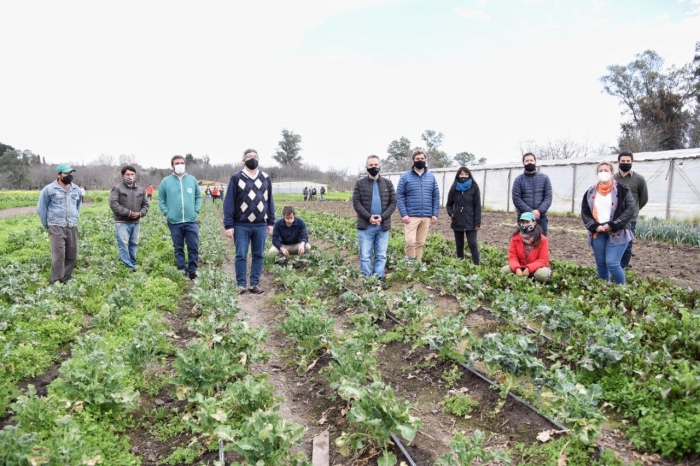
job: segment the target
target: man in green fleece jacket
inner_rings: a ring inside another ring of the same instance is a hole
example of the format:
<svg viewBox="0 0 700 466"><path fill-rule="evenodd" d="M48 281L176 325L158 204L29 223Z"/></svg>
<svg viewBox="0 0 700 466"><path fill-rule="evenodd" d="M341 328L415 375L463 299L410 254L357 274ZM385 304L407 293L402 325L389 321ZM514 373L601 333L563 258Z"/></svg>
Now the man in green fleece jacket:
<svg viewBox="0 0 700 466"><path fill-rule="evenodd" d="M628 151L619 152L618 159L619 172L613 177L617 182L628 187L632 193L636 203L634 214L630 222L631 231L634 236L636 228L637 219L639 212L648 202L648 188L644 177L631 169L634 158L633 154ZM633 240L628 242L627 247L621 258L621 267L626 270L629 266L632 255Z"/></svg>
<svg viewBox="0 0 700 466"><path fill-rule="evenodd" d="M191 279L197 278L198 248L199 240L197 219L202 203L202 195L195 177L185 173L185 157L176 154L171 160L172 174L162 180L158 191L158 204L161 211L166 217L173 241L175 258L178 269L183 271ZM187 264L185 261L184 245L187 244L188 256Z"/></svg>

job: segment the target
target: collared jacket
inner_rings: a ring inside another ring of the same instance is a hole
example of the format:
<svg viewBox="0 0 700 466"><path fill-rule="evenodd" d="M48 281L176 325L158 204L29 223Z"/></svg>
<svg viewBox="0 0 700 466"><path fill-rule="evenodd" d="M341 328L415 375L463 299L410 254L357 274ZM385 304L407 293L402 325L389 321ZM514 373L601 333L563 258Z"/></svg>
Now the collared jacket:
<svg viewBox="0 0 700 466"><path fill-rule="evenodd" d="M613 180L611 212L611 221L607 222L610 226L610 244L614 246L628 243L633 237L631 230L630 222L634 214L636 202L630 191L626 186ZM581 216L584 224L588 232L588 240L589 246L592 237L596 232L597 227L601 225L597 222L592 213L594 205L594 196L597 188L597 184L589 188L584 195L581 206Z"/></svg>
<svg viewBox="0 0 700 466"><path fill-rule="evenodd" d="M437 217L439 213L440 195L437 182L433 174L426 168L421 176L413 169L406 172L400 177L396 193L397 197L397 203L401 216L418 217Z"/></svg>
<svg viewBox="0 0 700 466"><path fill-rule="evenodd" d="M122 182L112 188L109 199L109 203L110 207L113 212L115 221L119 223L139 223L141 217L146 216L150 206L149 202L147 198L145 189L134 184L134 188L130 188ZM129 212L140 212L140 218L133 218L129 217Z"/></svg>
<svg viewBox="0 0 700 466"><path fill-rule="evenodd" d="M512 188L512 197L513 203L518 213L518 218L522 213L538 210L543 218L545 217L552 203L552 189L549 177L545 174L536 171L535 173L531 173L525 172L517 177L514 182Z"/></svg>
<svg viewBox="0 0 700 466"><path fill-rule="evenodd" d="M514 273L517 268L526 267L531 274L537 270L544 267L549 267L549 251L547 238L541 234L541 241L537 246L531 248L529 254L527 254L526 247L522 240L520 232L517 232L512 235L509 247L508 254L508 265Z"/></svg>
<svg viewBox="0 0 700 466"><path fill-rule="evenodd" d="M171 224L175 224L196 222L202 203L202 195L195 177L185 173L181 179L173 173L161 181L158 192L158 205L161 211L167 218L167 222Z"/></svg>
<svg viewBox="0 0 700 466"><path fill-rule="evenodd" d="M77 227L79 218L82 201L81 191L77 184L72 183L67 190L60 186L57 180L42 188L37 205L37 212L44 229L50 226L73 227Z"/></svg>
<svg viewBox="0 0 700 466"><path fill-rule="evenodd" d="M447 214L452 218L451 224L451 228L456 231L471 231L481 226L481 198L480 191L476 183L472 181L472 185L465 191L457 191L454 187L449 190L446 205Z"/></svg>
<svg viewBox="0 0 700 466"><path fill-rule="evenodd" d="M301 243L308 243L309 239L305 222L296 216L291 226L287 225L284 218L277 220L273 228L272 239L272 243L278 250L284 245L295 245Z"/></svg>
<svg viewBox="0 0 700 466"><path fill-rule="evenodd" d="M357 229L366 230L370 224L371 210L373 195L374 180L366 176L357 180L353 191L352 200L354 209L357 213ZM395 211L397 203L396 195L393 184L389 179L379 175L377 181L381 204L382 231L387 231L391 229L391 216Z"/></svg>
<svg viewBox="0 0 700 466"><path fill-rule="evenodd" d="M646 182L643 176L631 170L628 175L623 177L619 172L614 175L614 179L619 183L624 185L629 188L636 202L634 214L631 221L636 222L639 212L648 202L648 191Z"/></svg>

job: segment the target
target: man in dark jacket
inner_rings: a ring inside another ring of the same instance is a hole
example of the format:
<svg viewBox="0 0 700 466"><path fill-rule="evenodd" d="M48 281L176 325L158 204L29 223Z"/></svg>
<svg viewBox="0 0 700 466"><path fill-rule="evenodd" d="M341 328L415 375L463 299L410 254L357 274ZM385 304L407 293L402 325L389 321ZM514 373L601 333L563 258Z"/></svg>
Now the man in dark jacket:
<svg viewBox="0 0 700 466"><path fill-rule="evenodd" d="M268 254L279 255L276 262L281 265L286 265L289 255L302 255L310 252L309 240L305 222L301 219L295 216L295 209L291 206L285 206L282 211L283 219L278 220L273 227L272 240L272 247L269 249Z"/></svg>
<svg viewBox="0 0 700 466"><path fill-rule="evenodd" d="M643 176L632 170L633 158L633 154L628 151L624 151L618 154L618 162L619 172L613 177L617 182L626 186L631 192L635 200L636 204L633 216L630 223L630 228L633 235L635 234L637 219L639 212L648 202L648 191L646 182ZM628 244L621 260L621 266L624 270L628 268L632 255L632 250L634 239L628 242Z"/></svg>
<svg viewBox="0 0 700 466"><path fill-rule="evenodd" d="M136 272L136 255L138 247L140 232L140 219L146 215L149 209L149 201L144 188L138 186L135 181L136 171L133 166L124 166L121 171L123 181L112 188L109 199L109 205L113 212L116 225L116 236L120 259L131 271Z"/></svg>
<svg viewBox="0 0 700 466"><path fill-rule="evenodd" d="M367 159L366 168L369 175L358 180L355 185L352 197L353 206L358 215L357 222L360 257L360 267L363 275L368 276L375 274L383 281L385 288L385 267L387 258L386 254L389 240L389 232L391 228L391 216L396 208L397 203L396 194L392 182L388 179L380 176L380 158L375 155L371 155Z"/></svg>
<svg viewBox="0 0 700 466"><path fill-rule="evenodd" d="M522 161L525 171L515 179L512 188L512 197L513 203L517 211L518 219L524 212L532 212L543 231L543 235L547 236L547 229L548 223L547 212L551 205L552 201L552 190L551 183L548 176L537 171L536 166L536 160L535 155L529 152L523 155Z"/></svg>

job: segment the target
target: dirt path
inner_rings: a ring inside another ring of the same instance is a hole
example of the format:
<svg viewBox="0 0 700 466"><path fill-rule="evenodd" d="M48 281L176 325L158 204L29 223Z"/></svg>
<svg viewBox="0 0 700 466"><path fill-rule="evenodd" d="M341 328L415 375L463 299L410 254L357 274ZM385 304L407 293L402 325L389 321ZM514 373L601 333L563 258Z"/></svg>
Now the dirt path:
<svg viewBox="0 0 700 466"><path fill-rule="evenodd" d="M660 242L636 240L634 247L630 269L641 276L659 279L667 279L680 286L700 289L700 276L697 272L700 268L700 247L685 244L675 245ZM580 265L594 267L594 261L591 249L586 245L586 232L579 217L550 217L548 238L550 246L551 259L566 261ZM508 246L510 237L515 230L515 214L499 212L484 212L482 218L482 226L478 234L478 241L505 251ZM356 214L350 202L329 201L325 202L290 202L296 207L324 211L338 215L354 217ZM450 225L450 220L442 207L437 225L431 226L431 232L438 231L450 240L454 238ZM402 228L401 220L397 211L392 218L392 228Z"/></svg>
<svg viewBox="0 0 700 466"><path fill-rule="evenodd" d="M26 214L36 213L36 206L28 206L26 207L18 207L3 209L0 210L0 219Z"/></svg>

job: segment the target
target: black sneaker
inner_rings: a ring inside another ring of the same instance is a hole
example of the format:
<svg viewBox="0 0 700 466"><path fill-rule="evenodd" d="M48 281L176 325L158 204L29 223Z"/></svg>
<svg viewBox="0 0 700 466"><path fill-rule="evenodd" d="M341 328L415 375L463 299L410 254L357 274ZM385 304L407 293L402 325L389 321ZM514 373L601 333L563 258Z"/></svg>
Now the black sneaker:
<svg viewBox="0 0 700 466"><path fill-rule="evenodd" d="M197 276L196 272L189 272L188 275L189 279L192 280L196 279L197 277Z"/></svg>
<svg viewBox="0 0 700 466"><path fill-rule="evenodd" d="M380 283L382 290L386 290L390 288L390 286L387 282L384 276L381 278L380 279Z"/></svg>

